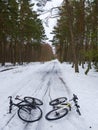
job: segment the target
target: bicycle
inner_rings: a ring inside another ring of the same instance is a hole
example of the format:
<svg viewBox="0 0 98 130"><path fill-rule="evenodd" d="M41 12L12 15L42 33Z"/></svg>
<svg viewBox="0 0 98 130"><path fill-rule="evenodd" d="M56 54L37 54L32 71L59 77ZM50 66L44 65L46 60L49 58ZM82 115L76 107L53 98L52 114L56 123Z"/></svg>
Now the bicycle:
<svg viewBox="0 0 98 130"><path fill-rule="evenodd" d="M20 102L16 103L13 102L12 97L13 96L9 96L10 101L9 102L9 113L13 112L12 111L12 106L14 106L18 107L17 113L19 118L26 122L30 122L28 123L33 122L40 120L42 116L42 111L40 107L39 106L39 105L43 105L43 102L39 99L32 97L25 97L22 99L19 98L19 96L16 96L15 100L20 100Z"/></svg>
<svg viewBox="0 0 98 130"><path fill-rule="evenodd" d="M72 99L68 101L66 97L62 97L54 99L55 100L50 101L49 105L53 106L53 110L52 110L46 114L45 118L48 120L56 120L61 118L65 116L70 112L68 111L72 111L71 110L74 105L76 109L76 111L80 116L81 114L79 109L80 107L78 104L78 100L77 102L78 98L75 94L73 94L73 98Z"/></svg>

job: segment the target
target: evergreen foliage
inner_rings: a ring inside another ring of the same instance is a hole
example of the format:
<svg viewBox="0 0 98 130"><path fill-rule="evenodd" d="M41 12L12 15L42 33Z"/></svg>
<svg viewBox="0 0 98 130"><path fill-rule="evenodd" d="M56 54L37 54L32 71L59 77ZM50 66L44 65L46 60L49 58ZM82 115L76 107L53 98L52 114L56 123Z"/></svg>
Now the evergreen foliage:
<svg viewBox="0 0 98 130"><path fill-rule="evenodd" d="M55 45L56 49L56 54L61 61L65 61L72 62L72 63L74 66L78 64L78 65L82 65L83 68L85 61L88 62L88 66L87 70L88 72L91 65L91 63L92 61L95 66L97 65L98 67L98 0L91 0L93 1L87 0L64 0L63 3L63 4L59 11L59 16L60 18L58 19L56 27L54 27L54 32L53 30L54 36L53 41L53 45ZM77 70L75 67L75 72L79 72Z"/></svg>
<svg viewBox="0 0 98 130"><path fill-rule="evenodd" d="M31 0L10 0L6 1L4 0L0 0L0 61L4 66L5 62L11 62L14 64L17 62L22 63L25 61L30 61L31 54L32 50L33 41L37 41L38 45L40 44L45 37L44 32L45 34L44 29L41 21L38 17L37 13L34 11L33 10L34 4L31 3Z"/></svg>

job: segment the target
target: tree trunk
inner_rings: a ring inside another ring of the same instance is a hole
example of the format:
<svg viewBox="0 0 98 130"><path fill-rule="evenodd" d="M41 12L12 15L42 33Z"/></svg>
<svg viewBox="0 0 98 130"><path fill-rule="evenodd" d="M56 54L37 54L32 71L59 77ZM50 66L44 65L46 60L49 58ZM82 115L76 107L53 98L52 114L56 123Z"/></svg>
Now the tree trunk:
<svg viewBox="0 0 98 130"><path fill-rule="evenodd" d="M4 36L3 39L3 40L1 44L1 50L2 50L1 54L1 58L2 66L6 65L5 64L6 56L6 41Z"/></svg>
<svg viewBox="0 0 98 130"><path fill-rule="evenodd" d="M69 24L69 28L71 39L71 43L73 55L73 60L75 67L75 72L79 72L78 64L78 60L76 56L75 47L74 33L73 30L73 18L72 9L71 5L70 5L68 0L66 0L66 5L67 13Z"/></svg>

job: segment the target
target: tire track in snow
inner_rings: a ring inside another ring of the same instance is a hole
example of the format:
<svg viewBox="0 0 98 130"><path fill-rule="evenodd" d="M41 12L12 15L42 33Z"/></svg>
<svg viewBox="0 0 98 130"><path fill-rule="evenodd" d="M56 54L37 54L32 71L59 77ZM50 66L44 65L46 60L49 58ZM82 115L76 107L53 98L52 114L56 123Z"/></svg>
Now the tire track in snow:
<svg viewBox="0 0 98 130"><path fill-rule="evenodd" d="M42 101L45 99L45 96L46 96L49 90L49 97L52 98L50 96L51 75L48 74L51 74L52 71L54 66L52 67L51 71L48 72L45 76L42 81L45 81L45 79L49 78L49 80L48 79L46 85L45 85L44 93L42 97ZM36 130L40 130L40 127L43 122L43 119L41 119L39 121L37 121L37 123L35 124ZM23 130L27 130L27 129L30 130L31 127L33 126L30 127L27 125ZM44 103L41 109L43 110L45 104ZM41 87L41 91L43 87ZM44 78L46 78L44 79ZM44 84L44 83L43 83ZM40 91L39 91L40 92ZM29 128L29 129L28 128Z"/></svg>
<svg viewBox="0 0 98 130"><path fill-rule="evenodd" d="M32 96L37 95L40 91L42 88L44 84L45 80L52 69L51 70L49 65L49 70L45 72L46 73L42 76L41 81L39 84L40 84L38 88L37 87L33 94ZM10 123L14 117L16 113L15 114L11 116L11 117L7 122L7 123L3 125L5 126L1 129L4 130L5 128L6 127L10 124ZM26 123L23 129L23 130L27 129L29 123ZM18 90L12 95L16 95L16 93L20 90ZM45 92L44 97L45 95L46 94L48 89L46 89ZM31 80L30 78L28 82L32 81ZM22 89L26 88L24 87L22 88L20 89ZM53 68L53 67L52 66L52 68ZM48 87L47 86L47 88L48 88Z"/></svg>
<svg viewBox="0 0 98 130"><path fill-rule="evenodd" d="M42 114L42 117L40 120L36 122L35 123L34 121L35 125L34 124L30 126L29 127L29 123L25 126L23 130L32 130L32 126L36 127L35 128L35 130L40 130L40 127L43 123L42 119L43 120L42 118L43 118L44 118ZM42 99L43 101L45 97L49 90L50 82L50 77L46 85L47 86L42 97ZM44 105L40 108L43 110L45 104L42 104Z"/></svg>
<svg viewBox="0 0 98 130"><path fill-rule="evenodd" d="M33 80L32 72L30 75L32 76L28 76L31 78L29 80L23 83L22 88L21 86L18 90L17 88L17 91L14 92L12 96L14 97L15 94L16 96L19 91L20 93L20 91L25 89L26 87L27 89L26 83L28 86L28 82L30 85L30 81L32 84L32 78ZM44 83L45 78L47 75L49 71L48 69L50 69L50 66L48 66L52 63L47 64L49 65L45 65L44 69L47 70L43 76L42 75L41 82L40 81L39 86L42 82L43 81ZM35 74L40 72L41 71L43 70L39 68L36 73L36 71L35 70ZM37 88L35 88L37 89L33 92L36 93L36 91L41 87ZM23 86L24 86L24 87L23 88Z"/></svg>
<svg viewBox="0 0 98 130"><path fill-rule="evenodd" d="M45 84L49 84L46 82L50 82L51 81L47 81L47 78L51 77L49 75L51 72L53 68L53 64L51 67L49 65L49 70L45 71L44 70L44 75L42 77L40 82L38 86L38 88L36 88L36 89L32 94L31 96L35 97L33 96L37 97L35 96L39 97L38 96L40 92L40 90L41 92L45 85L46 87L47 85ZM47 87L47 88L48 88L49 87Z"/></svg>
<svg viewBox="0 0 98 130"><path fill-rule="evenodd" d="M13 115L14 116L9 117L11 118L6 122L7 123L3 125L0 130L4 130L9 123L14 117L16 114L15 112Z"/></svg>
<svg viewBox="0 0 98 130"><path fill-rule="evenodd" d="M11 94L10 95L10 96L15 97L18 93L26 88L27 88L28 84L30 84L30 81L32 83L33 76L31 71L29 75L24 77L25 79L23 83L22 80L18 80L20 81L16 84L18 85L14 84L18 87L14 89L16 90ZM47 66L45 65L44 69L47 70L49 70L47 69L51 67L48 65ZM46 75L46 72L44 76L42 76L43 78L43 80ZM5 102L9 101L5 98L5 101L3 102ZM28 78L25 77L29 77L28 76L30 77L28 81ZM37 73L35 70L35 75ZM41 69L37 70L37 71L41 71L39 70ZM0 105L4 105L2 104L0 104ZM50 63L49 62L49 64L50 64ZM49 66L49 67L48 68L48 66ZM42 82L42 81L41 80L41 82ZM22 84L21 85L21 83L22 83ZM40 84L40 83L39 82L39 84Z"/></svg>
<svg viewBox="0 0 98 130"><path fill-rule="evenodd" d="M71 98L70 94L71 96L71 91L66 84L66 83L63 78L62 75L60 68L58 64L59 63L54 63L54 64L51 74L51 79L53 83L53 87L50 88L52 88L52 92L54 88L57 92L58 89L59 94L57 95L60 95L59 89L60 91L62 88L62 91L65 91L68 97L70 96ZM53 100L55 98L54 96ZM63 88L64 88L64 89L63 90ZM65 96L66 96L66 95L65 94ZM52 97L51 98L52 100Z"/></svg>
<svg viewBox="0 0 98 130"><path fill-rule="evenodd" d="M2 130L3 130L9 125L12 120L12 118L13 120L17 112L13 113L15 114L11 113L12 114L10 118L7 119L7 120L2 127ZM3 106L2 109L6 107L7 107L8 104L5 103L8 102L8 100L5 100L5 102L2 106ZM2 119L8 116L8 114L4 114L2 118ZM17 96L13 94L12 96L14 97ZM15 110L17 111L17 107ZM30 81L30 80L29 79L29 81ZM17 92L18 92L18 91L17 90ZM5 115L6 115L6 116L5 117ZM1 127L1 126L0 125L0 127Z"/></svg>
<svg viewBox="0 0 98 130"><path fill-rule="evenodd" d="M36 130L43 130L43 128L41 126L43 126L45 120L46 121L46 119L45 119L45 111L47 110L45 108L47 108L47 105L49 105L49 104L47 104L47 101L46 100L48 98L48 103L49 103L49 101L51 101L52 100L52 97L51 97L51 90L50 89L51 89L51 79L52 79L52 76L55 76L53 74L54 73L55 63L53 65L51 72L48 74L49 75L49 79L46 85L46 89L42 98L42 100L44 100L46 102L43 104L44 113L43 114L44 114L44 118L42 118L41 120L39 120L38 124L37 123ZM47 105L46 105L47 104Z"/></svg>
<svg viewBox="0 0 98 130"><path fill-rule="evenodd" d="M79 130L80 129L84 130L88 130L89 127L86 125L83 119L83 118L78 115L76 114L78 113L75 113L71 114L73 113L68 113L68 114L67 118L66 118L70 126L71 125L73 129L73 126L75 130ZM62 85L63 83L63 87L64 87L66 92L67 92L69 97L71 97L68 99L72 98L72 94L73 94L71 90L66 84L66 82L65 82L61 72L60 73L59 69L56 69L56 65L55 68L56 70L54 71L58 78L61 82ZM80 127L77 122L81 122L79 124L81 124ZM70 130L70 128L67 129Z"/></svg>
<svg viewBox="0 0 98 130"><path fill-rule="evenodd" d="M48 79L50 80L48 80L46 89L42 98L44 102L43 107L44 112L43 115L44 117L40 120L39 121L36 127L36 130L42 130L41 126L42 127L43 126L45 119L45 114L46 108L45 110L47 102L47 100L45 103L45 98L46 100L48 95L48 100L49 98L48 103L50 99L51 98L49 92L50 94L50 88L51 82L51 78Z"/></svg>
<svg viewBox="0 0 98 130"><path fill-rule="evenodd" d="M45 90L44 88L44 93L42 99L43 97L43 99L45 102L48 97L48 100L47 100L49 103L49 99L52 99L51 96L51 91L50 91L52 83L51 82L52 77L54 76L54 80L56 77L56 81L58 78L59 82L59 83L63 84L59 87L63 87L70 97L71 93L71 91L66 84L66 83L61 75L58 70L55 70L56 66L55 68L55 65L53 65L52 71L46 74L51 76L49 77L47 75L46 79L49 78L49 79L47 82L46 86L47 86ZM85 130L83 126L83 122L80 127L77 123L79 118L78 117L76 121L75 119L77 117L74 115L73 114L72 116L70 112L69 115L68 114L67 119L65 115L65 120L63 119L61 119L62 121L60 126L58 125L60 129L61 129L63 125L65 128L65 123L67 123L72 127L68 127L68 129L66 130L71 130L69 129L74 127L75 130L79 130L80 129ZM49 130L53 129L51 130L56 130L55 127L58 129L56 126L57 126L55 123L51 125L50 125L51 123L45 120L44 116L42 119L38 121L35 125L35 130L46 130L44 126L46 124L49 129ZM47 101L43 106L44 110L44 114L46 110L44 109L47 108ZM24 130L32 130L33 126L32 124L31 127L26 127L28 128ZM70 114L73 118L71 119L70 120L70 116L69 116ZM53 75L54 74L56 75ZM81 120L80 121L81 123ZM59 124L59 121L58 122ZM75 116L75 118L74 117Z"/></svg>
<svg viewBox="0 0 98 130"><path fill-rule="evenodd" d="M71 130L69 129L74 127L75 130L79 130L80 129L85 130L85 127L83 127L83 122L80 127L78 124L79 123L77 123L79 118L77 118L76 122L74 119L75 119L74 116L76 117L74 114L73 119L70 120L70 118L68 121L69 116L65 116L65 122L68 122L66 123L70 125L68 128L68 130ZM62 87L63 85L66 92L67 92L69 96L71 95L71 91L66 84L66 83L63 78L59 75L58 71L54 71L53 73L55 73L56 77L54 76L57 80L58 77L58 80L62 83L60 84L64 84L60 86ZM42 120L38 122L36 129L37 130L45 130L44 127L45 129L44 124L45 124L45 120L43 118ZM47 84L48 88L47 87L45 94L44 92L44 97L45 99L48 93L48 97L52 97L50 95L50 93L51 79L51 77ZM63 126L64 126L63 129L65 126L64 119L60 119L64 122L62 123L61 124L60 130L62 127ZM52 127L51 126L53 125L50 125L48 122L48 127ZM55 125L53 129L53 130L56 130L54 128L57 126L54 124ZM46 106L45 104L44 108ZM82 121L81 119L80 121ZM51 129L53 128L49 128Z"/></svg>
<svg viewBox="0 0 98 130"><path fill-rule="evenodd" d="M66 90L66 84L64 80L60 75L61 74L57 67L56 68L57 64L55 63L51 63L53 64L49 64L49 69L48 67L47 71L44 71L44 70L40 72L37 73L41 74L41 73L43 74L41 78L41 80L38 84L38 87L33 91L32 96L37 96L42 92L43 92L41 96L42 100L46 102L45 103L42 107L42 111L44 109L46 112L45 108L47 108L47 105L49 105L46 101L47 98L48 100L47 99L48 103L51 99L52 100L51 92L52 90L52 80L53 82L52 78L56 79L54 78L56 78L57 81L57 79L64 85L59 86L61 87L63 86L65 87L65 91L69 92L69 90ZM45 120L43 116L43 118L37 122L31 123L33 124L27 123L21 123L23 124L21 128L21 130L32 130L32 128L35 130L34 128L36 128L36 130L42 130L44 129L40 126L43 126ZM7 125L7 127L10 123L11 121L12 123L17 120L13 119L14 117L10 120L9 121ZM23 88L22 87L21 91L22 93L22 89L24 90L27 86ZM29 78L29 82L33 83L32 82ZM20 90L15 93L17 94ZM27 81L26 84L28 84ZM13 127L14 126L10 127L13 128ZM2 129L4 130L6 128ZM46 70L45 67L44 69Z"/></svg>
<svg viewBox="0 0 98 130"><path fill-rule="evenodd" d="M53 74L55 74L56 77L60 80L60 81L65 87L66 83L63 80L61 81L60 77L58 76L59 71L55 70L55 64L53 66L51 70L51 72L47 72L47 73L45 77L46 77L46 79L49 78L49 80L47 81L47 84L46 84L46 89L44 89L44 94L43 94L42 100L45 100L46 96L48 95L48 97L50 100L52 100L52 97L51 97L50 86L51 86L51 78L52 78L52 76L54 76ZM38 121L36 125L36 130L43 130L43 128L40 127L43 126L43 123L44 123L44 118L41 119L41 120ZM31 130L30 127L27 125L28 127L26 127L26 129L23 130L27 130L27 129L29 130L30 129ZM45 108L46 107L46 104L43 105L43 108ZM42 89L43 87L39 88ZM43 81L44 81L44 78L43 78ZM69 93L69 91L67 91ZM28 129L28 127L30 128ZM65 89L66 89L66 86ZM48 76L50 76L48 77ZM37 94L39 94L37 93ZM50 78L49 78L50 77ZM44 83L43 83L44 84ZM40 92L40 91L39 91Z"/></svg>
<svg viewBox="0 0 98 130"><path fill-rule="evenodd" d="M67 92L69 96L69 98L72 94L71 91L67 85L66 84L63 78L59 76L60 77L58 77L65 88L65 89Z"/></svg>
<svg viewBox="0 0 98 130"><path fill-rule="evenodd" d="M64 85L61 85L64 87L66 92L67 92L68 96L71 97L72 95L72 93L68 86L67 87L66 83L63 78L62 73L59 66L58 68L56 64L55 69L55 73L60 81L62 82L60 83Z"/></svg>
<svg viewBox="0 0 98 130"><path fill-rule="evenodd" d="M2 129L6 129L4 128L11 122L14 117L16 113L14 114L12 114L12 115L5 123L2 127ZM14 92L15 93L11 95L14 97L15 97L15 94L16 96L18 92L24 88L25 88L26 85L22 85L25 86L20 89L18 89ZM33 80L30 78L28 82L26 82L27 84L31 82L29 81ZM46 74L44 75L43 76L44 81L47 74ZM38 84L42 84L40 86L40 88L43 84L40 83L44 83L42 81ZM37 88L36 91L40 89L38 88ZM6 103L8 100L5 100ZM5 118L5 114L3 117ZM5 107L5 106L6 105L2 106ZM8 116L7 114L6 116ZM25 84L25 83L24 82L24 84ZM34 93L35 93L35 92L34 91ZM26 123L26 125L27 125L27 124ZM4 127L3 128L3 126L4 126Z"/></svg>

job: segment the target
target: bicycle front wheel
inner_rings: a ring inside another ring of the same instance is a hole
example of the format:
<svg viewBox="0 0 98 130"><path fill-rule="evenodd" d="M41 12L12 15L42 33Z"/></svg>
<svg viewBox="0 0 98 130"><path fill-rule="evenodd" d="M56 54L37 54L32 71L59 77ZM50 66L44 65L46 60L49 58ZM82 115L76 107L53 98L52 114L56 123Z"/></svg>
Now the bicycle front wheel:
<svg viewBox="0 0 98 130"><path fill-rule="evenodd" d="M31 104L39 105L43 105L43 102L39 99L32 97L26 96L28 97L24 97L24 101L25 101Z"/></svg>
<svg viewBox="0 0 98 130"><path fill-rule="evenodd" d="M60 107L59 109L55 109L46 114L45 118L48 120L56 120L61 118L65 116L66 114L67 116L68 110L67 108L61 109Z"/></svg>
<svg viewBox="0 0 98 130"><path fill-rule="evenodd" d="M67 101L67 98L65 97L59 97L61 98L57 98L51 101L50 102L49 104L53 106L56 105L63 103Z"/></svg>
<svg viewBox="0 0 98 130"><path fill-rule="evenodd" d="M42 111L38 106L32 107L28 105L27 105L20 107L18 110L18 114L19 118L26 122L34 122L39 120L42 116Z"/></svg>

